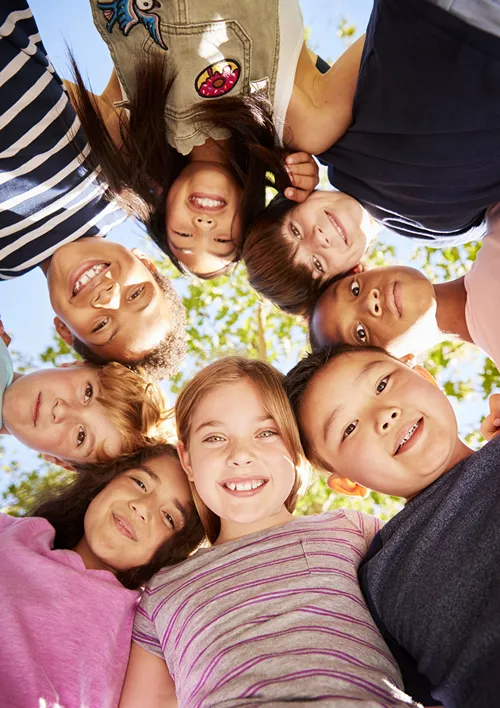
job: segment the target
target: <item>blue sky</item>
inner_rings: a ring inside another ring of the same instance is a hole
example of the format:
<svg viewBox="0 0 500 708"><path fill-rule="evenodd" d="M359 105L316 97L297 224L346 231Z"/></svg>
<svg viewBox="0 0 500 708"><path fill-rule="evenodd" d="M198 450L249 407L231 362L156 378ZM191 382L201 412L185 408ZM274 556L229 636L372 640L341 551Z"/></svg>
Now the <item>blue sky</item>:
<svg viewBox="0 0 500 708"><path fill-rule="evenodd" d="M93 26L89 4L86 0L35 0L30 4L42 37L55 69L64 77L69 77L67 54L67 45L73 50L84 77L88 77L94 91L98 93L104 88L110 76L112 65L106 46ZM5 327L13 337L11 348L34 357L51 344L53 335L52 315L43 274L37 269L27 275L1 285L0 312ZM348 23L356 26L359 35L365 29L372 3L368 0L303 0L301 4L305 25L310 30L309 45L325 59L334 60L344 51L346 45L337 35L337 26L344 17ZM146 244L139 228L130 221L111 232L110 239L118 241L129 247L137 246L144 250L153 247ZM7 458L16 457L27 470L36 465L35 456L6 435L3 441L7 449ZM397 256L406 260L412 247L401 239L393 239L385 233L383 241L397 244ZM467 419L479 417L478 407L468 407ZM0 490L5 482L0 471Z"/></svg>

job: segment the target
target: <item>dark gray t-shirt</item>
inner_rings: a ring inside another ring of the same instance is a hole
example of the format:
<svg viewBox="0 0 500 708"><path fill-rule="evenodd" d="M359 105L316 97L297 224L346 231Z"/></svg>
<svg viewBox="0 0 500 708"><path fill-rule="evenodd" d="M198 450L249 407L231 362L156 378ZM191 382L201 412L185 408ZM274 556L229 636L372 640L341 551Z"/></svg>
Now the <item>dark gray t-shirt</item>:
<svg viewBox="0 0 500 708"><path fill-rule="evenodd" d="M480 450L458 464L414 499L377 534L359 571L360 583L374 618L400 665L407 690L418 700L426 701L424 676L428 679L432 696L446 707L461 708L492 708L500 703L500 435Z"/></svg>

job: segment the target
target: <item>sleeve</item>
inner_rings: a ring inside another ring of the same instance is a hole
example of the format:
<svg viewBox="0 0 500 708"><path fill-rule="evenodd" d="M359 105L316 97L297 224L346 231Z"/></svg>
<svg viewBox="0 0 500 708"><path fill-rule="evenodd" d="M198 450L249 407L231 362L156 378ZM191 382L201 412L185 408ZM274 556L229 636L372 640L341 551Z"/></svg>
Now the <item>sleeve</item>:
<svg viewBox="0 0 500 708"><path fill-rule="evenodd" d="M483 244L470 271L465 275L464 284L467 294L465 310L466 323L473 342L485 352L496 364L500 366L500 329L496 296L500 287L500 204L497 204L488 211L487 218L487 233L483 240Z"/></svg>
<svg viewBox="0 0 500 708"><path fill-rule="evenodd" d="M6 529L21 520L17 517L15 517L5 513L0 512L0 533Z"/></svg>
<svg viewBox="0 0 500 708"><path fill-rule="evenodd" d="M147 587L144 592L139 606L136 611L132 634L132 640L144 649L163 659L165 658L155 624L152 618L152 611L154 607Z"/></svg>
<svg viewBox="0 0 500 708"><path fill-rule="evenodd" d="M364 540L364 546L363 553L367 552L374 537L380 530L384 524L384 522L376 517L366 513L353 510L345 509L344 511L348 519L361 533Z"/></svg>
<svg viewBox="0 0 500 708"><path fill-rule="evenodd" d="M304 43L304 28L302 16L298 0L279 0L280 49L274 96L273 114L275 127L280 141L282 141L288 106L290 102L294 85L295 73L301 49Z"/></svg>

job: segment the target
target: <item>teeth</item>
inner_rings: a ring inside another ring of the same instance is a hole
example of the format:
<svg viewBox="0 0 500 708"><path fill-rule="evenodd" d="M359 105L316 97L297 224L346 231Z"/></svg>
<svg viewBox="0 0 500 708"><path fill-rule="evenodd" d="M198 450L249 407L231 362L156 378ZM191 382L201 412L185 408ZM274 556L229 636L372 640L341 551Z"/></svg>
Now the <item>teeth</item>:
<svg viewBox="0 0 500 708"><path fill-rule="evenodd" d="M266 482L263 480L248 480L240 482L226 482L225 485L229 490L234 491L248 491L259 488L261 486Z"/></svg>
<svg viewBox="0 0 500 708"><path fill-rule="evenodd" d="M73 289L73 297L89 282L96 276L106 268L108 267L109 263L101 263L96 265L84 272L76 282Z"/></svg>
<svg viewBox="0 0 500 708"><path fill-rule="evenodd" d="M191 197L191 201L195 203L203 208L212 208L222 206L224 205L224 201L211 199L209 198Z"/></svg>
<svg viewBox="0 0 500 708"><path fill-rule="evenodd" d="M396 451L397 454L403 445L409 440L417 428L419 423L419 421L416 422L409 430L399 445Z"/></svg>
<svg viewBox="0 0 500 708"><path fill-rule="evenodd" d="M333 218L328 212L327 216L331 224L333 225L337 232L347 246L347 242L345 237L342 231L335 220Z"/></svg>

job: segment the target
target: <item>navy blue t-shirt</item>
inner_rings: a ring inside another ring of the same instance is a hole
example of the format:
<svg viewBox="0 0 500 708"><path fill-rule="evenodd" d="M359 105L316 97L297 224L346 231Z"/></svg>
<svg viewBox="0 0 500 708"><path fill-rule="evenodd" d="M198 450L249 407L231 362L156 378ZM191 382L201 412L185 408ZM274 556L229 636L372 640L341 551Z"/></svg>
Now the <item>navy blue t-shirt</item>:
<svg viewBox="0 0 500 708"><path fill-rule="evenodd" d="M334 186L358 199L378 222L402 235L436 242L428 245L440 245L471 240L484 234L484 217L486 208L500 199L500 39L467 24L455 16L423 0L375 0L364 47L353 108L353 124L342 138L319 158L329 166L329 179Z"/></svg>
<svg viewBox="0 0 500 708"><path fill-rule="evenodd" d="M439 705L456 708L494 708L500 701L500 435L481 449L459 463L407 504L373 539L369 552L359 569L360 584L376 623L400 667L407 692L425 705L435 705L429 699L429 690Z"/></svg>

